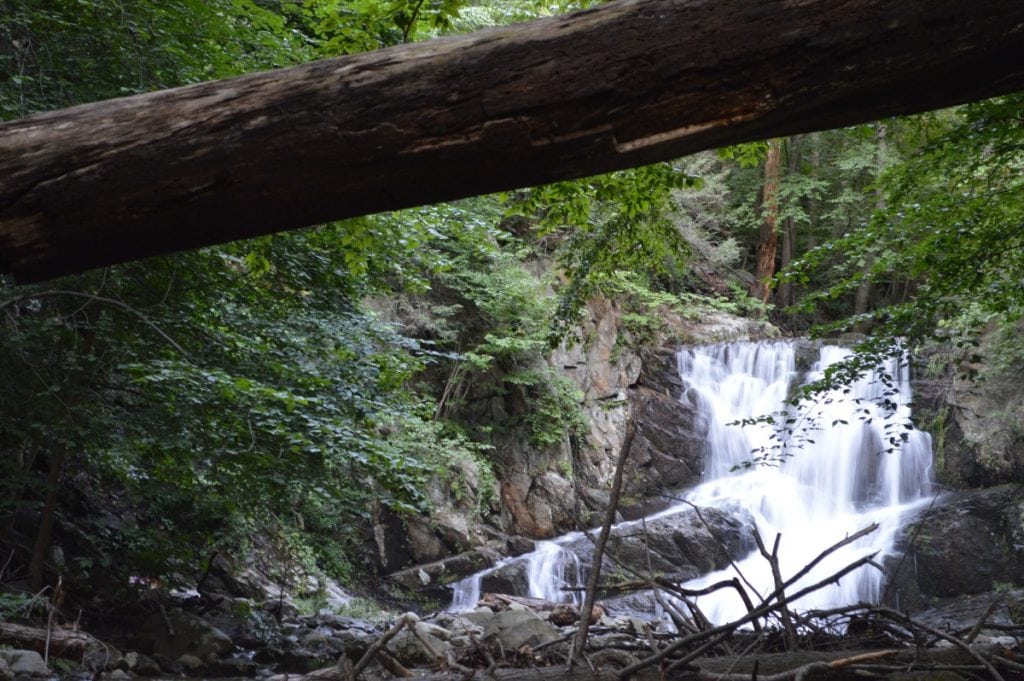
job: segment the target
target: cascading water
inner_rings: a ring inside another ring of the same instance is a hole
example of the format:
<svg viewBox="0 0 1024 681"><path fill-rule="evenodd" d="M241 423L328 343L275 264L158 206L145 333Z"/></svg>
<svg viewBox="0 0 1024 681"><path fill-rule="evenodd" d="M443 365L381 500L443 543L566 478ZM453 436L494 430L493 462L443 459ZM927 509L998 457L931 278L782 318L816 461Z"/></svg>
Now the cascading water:
<svg viewBox="0 0 1024 681"><path fill-rule="evenodd" d="M931 444L929 435L909 427L910 405L909 370L892 362L882 370L892 378L888 386L878 371L845 388L820 395L814 402L787 411L788 438L768 423L742 427L731 423L782 410L794 373L793 347L785 343L751 345L733 344L680 352L680 369L690 386L683 398L693 400L709 415L706 481L686 495L697 506L739 506L753 514L760 535L769 546L780 534L779 567L784 579L796 573L828 547L876 522L879 529L830 555L787 592L816 583L867 554L889 552L903 516L922 502L930 487ZM801 609L833 607L863 601L878 601L884 576L874 567L866 566L794 603ZM775 588L769 562L755 553L727 571L705 575L687 585L694 589L740 572L762 597ZM743 616L747 610L735 592L720 591L697 602L711 621L723 622ZM825 368L851 354L845 348L825 346L807 380L820 378ZM740 473L729 472L750 460L752 451L770 451L779 465L751 467ZM892 403L889 410L879 404L885 397Z"/></svg>
<svg viewBox="0 0 1024 681"><path fill-rule="evenodd" d="M698 506L715 506L751 515L768 546L781 534L779 560L783 580L796 573L827 547L875 522L880 529L831 555L787 593L816 582L869 553L889 551L903 515L920 504L928 492L931 463L930 436L907 426L910 414L909 374L906 367L883 367L892 380L886 385L877 372L842 390L829 393L787 412L788 437L768 423L739 426L736 422L786 410L785 401L798 377L792 342L736 343L682 350L677 356L680 374L688 387L680 399L703 414L707 425L704 482L684 495L687 501ZM556 601L579 600L579 593L562 588L580 586L579 558L565 546L579 543L580 532L538 544L537 550L456 583L452 610L471 608L479 597L481 577L514 561L525 561L530 596ZM866 566L794 604L801 609L824 608L880 598L883 575ZM687 586L695 588L734 576L737 569L762 597L775 588L770 566L757 552L729 569L693 580ZM712 621L722 622L742 616L747 610L734 590L700 598L699 606ZM850 350L826 345L806 380L818 378L826 367L848 355ZM758 452L770 452L777 465L744 467ZM663 516L691 508L687 503L657 514ZM891 402L888 411L878 404L880 397Z"/></svg>

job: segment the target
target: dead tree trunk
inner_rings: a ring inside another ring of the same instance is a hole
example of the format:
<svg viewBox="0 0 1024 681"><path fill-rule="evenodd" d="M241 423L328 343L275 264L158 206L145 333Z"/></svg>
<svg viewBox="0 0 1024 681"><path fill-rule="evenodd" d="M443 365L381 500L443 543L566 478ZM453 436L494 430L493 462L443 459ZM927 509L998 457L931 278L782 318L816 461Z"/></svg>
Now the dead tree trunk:
<svg viewBox="0 0 1024 681"><path fill-rule="evenodd" d="M779 187L781 150L782 140L773 139L768 142L767 156L765 160L762 197L761 225L759 231L759 242L757 250L757 261L755 279L750 288L750 295L765 303L770 301L772 293L772 279L775 273L777 247L778 243Z"/></svg>
<svg viewBox="0 0 1024 681"><path fill-rule="evenodd" d="M76 107L0 125L0 270L29 281L142 257L358 215L576 177L674 158L700 149L839 126L940 107L1024 88L1024 3L999 0L905 2L898 0L622 0L564 17L308 64L298 67Z"/></svg>

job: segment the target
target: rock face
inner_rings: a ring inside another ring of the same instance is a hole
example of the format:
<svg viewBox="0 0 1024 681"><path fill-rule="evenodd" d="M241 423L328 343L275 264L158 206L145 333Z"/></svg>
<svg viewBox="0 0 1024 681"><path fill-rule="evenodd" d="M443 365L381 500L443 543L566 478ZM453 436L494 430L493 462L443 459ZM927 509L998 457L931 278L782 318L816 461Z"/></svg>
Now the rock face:
<svg viewBox="0 0 1024 681"><path fill-rule="evenodd" d="M1008 350L1024 330L1024 323L1010 328L992 328L982 336L977 347L967 354L943 348L925 356L915 378L915 420L933 435L936 475L940 482L957 488L987 486L1024 480L1024 393L1019 389L1024 376L1024 359Z"/></svg>
<svg viewBox="0 0 1024 681"><path fill-rule="evenodd" d="M702 417L679 400L685 387L678 375L675 347L684 342L701 343L757 339L779 335L769 324L716 313L692 322L666 310L662 316L664 328L654 340L634 341L617 301L600 298L590 301L578 336L586 341L554 350L544 369L557 371L581 393L586 432L555 446L537 447L524 428L495 429L491 437L500 474L490 521L504 534L545 540L599 522L610 501L608 492L617 458L625 440L627 419L632 419L636 430L628 457L619 509L622 520L636 519L666 508L672 502L663 494L697 484L702 476L704 452ZM407 588L421 594L440 583L430 566L450 565L451 556L483 543L487 529L466 523L467 511L458 509L439 489L430 491L435 509L428 518L398 518L381 508L376 515L375 536L383 569ZM482 420L512 416L525 408L513 394L502 399L493 397L473 403ZM491 580L512 592L522 579L513 566ZM463 476L475 481L474 499L481 494L479 475L468 469ZM429 580L408 566L422 564ZM459 575L447 569L442 584ZM681 563L696 569L694 558Z"/></svg>
<svg viewBox="0 0 1024 681"><path fill-rule="evenodd" d="M886 598L893 606L912 611L940 605L949 598L1006 589L1011 585L1024 583L1024 487L1015 484L987 489L949 493L938 500L932 509L923 512L920 518L905 528L898 544L901 555L890 559L886 566L892 575Z"/></svg>

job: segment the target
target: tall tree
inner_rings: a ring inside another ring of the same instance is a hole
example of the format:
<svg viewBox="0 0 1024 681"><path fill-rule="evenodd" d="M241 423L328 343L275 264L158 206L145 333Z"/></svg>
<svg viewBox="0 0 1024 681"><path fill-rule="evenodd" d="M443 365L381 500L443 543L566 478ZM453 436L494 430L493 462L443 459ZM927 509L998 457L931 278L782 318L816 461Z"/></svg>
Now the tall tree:
<svg viewBox="0 0 1024 681"><path fill-rule="evenodd" d="M776 137L768 141L763 173L761 222L754 282L751 285L750 294L766 304L771 298L771 280L775 273L778 240L779 188L782 141Z"/></svg>

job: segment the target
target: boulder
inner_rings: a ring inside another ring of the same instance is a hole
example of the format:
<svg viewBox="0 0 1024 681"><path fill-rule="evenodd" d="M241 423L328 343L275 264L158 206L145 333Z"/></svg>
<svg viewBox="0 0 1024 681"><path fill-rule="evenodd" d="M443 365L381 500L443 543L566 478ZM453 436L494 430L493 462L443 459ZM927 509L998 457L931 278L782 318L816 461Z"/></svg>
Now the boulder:
<svg viewBox="0 0 1024 681"><path fill-rule="evenodd" d="M42 657L39 653L31 650L11 650L7 651L0 651L0 657L4 658L12 675L16 676L47 677L50 675L50 671Z"/></svg>
<svg viewBox="0 0 1024 681"><path fill-rule="evenodd" d="M521 595L527 593L529 586L525 563L521 561L515 561L496 569L483 577L481 581L481 591L487 593L495 593Z"/></svg>
<svg viewBox="0 0 1024 681"><path fill-rule="evenodd" d="M902 530L897 541L897 554L889 558L886 566L892 575L885 593L890 604L912 612L941 604L944 599L982 593L1024 583L1024 485L1006 485L994 488L947 493Z"/></svg>
<svg viewBox="0 0 1024 681"><path fill-rule="evenodd" d="M205 620L193 614L177 609L172 609L162 613L155 613L144 621L138 639L138 648L143 651L179 661L182 655L191 655L203 662L211 661L225 655L234 649L234 644L229 636Z"/></svg>
<svg viewBox="0 0 1024 681"><path fill-rule="evenodd" d="M485 638L493 636L497 638L503 649L508 651L517 650L524 646L534 647L561 638L561 631L548 621L531 611L524 609L509 609L498 613L488 624L484 632Z"/></svg>
<svg viewBox="0 0 1024 681"><path fill-rule="evenodd" d="M151 658L135 651L125 654L124 661L128 671L140 676L159 676L162 671L159 665Z"/></svg>
<svg viewBox="0 0 1024 681"><path fill-rule="evenodd" d="M11 669L9 664L6 659L0 654L0 681L12 681L14 678L14 673Z"/></svg>
<svg viewBox="0 0 1024 681"><path fill-rule="evenodd" d="M681 580L687 580L708 572L728 566L731 560L743 557L755 548L753 537L754 519L748 514L714 508L703 508L698 511L688 507L678 512L645 523L633 522L614 527L605 551L641 574L648 574L648 560L655 573ZM567 546L578 555L585 567L589 567L592 546L589 539L583 538ZM608 575L619 574L623 571L611 559L606 559L601 571Z"/></svg>
<svg viewBox="0 0 1024 681"><path fill-rule="evenodd" d="M414 625L417 630L415 634L407 629L401 631L387 643L387 649L398 661L407 666L418 666L435 664L438 660L438 655L443 657L452 648L451 644L436 635L438 627L425 627L423 622L418 622Z"/></svg>

